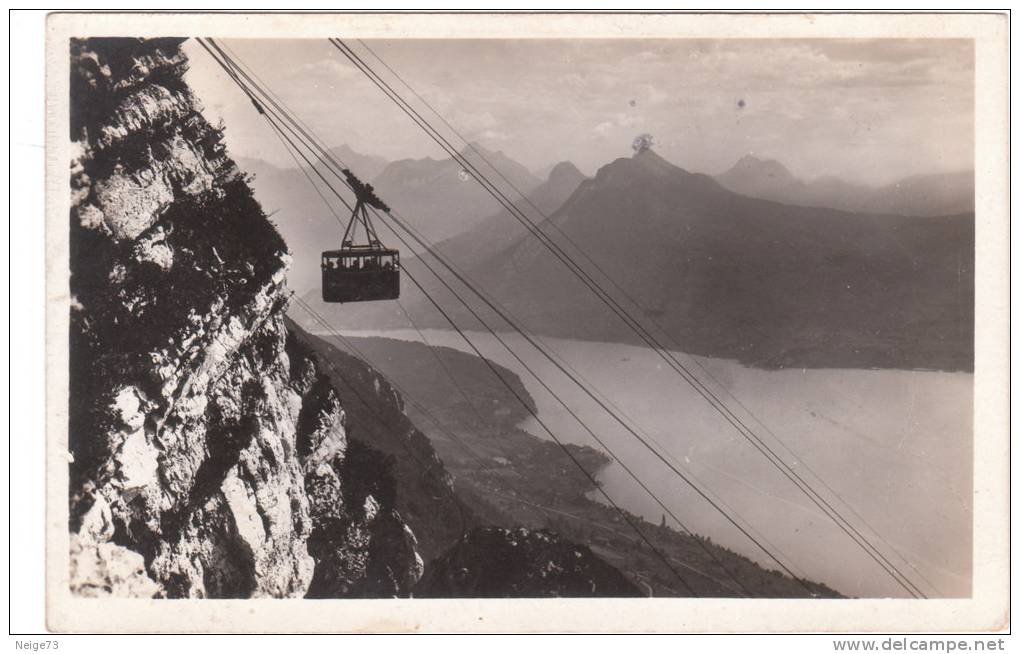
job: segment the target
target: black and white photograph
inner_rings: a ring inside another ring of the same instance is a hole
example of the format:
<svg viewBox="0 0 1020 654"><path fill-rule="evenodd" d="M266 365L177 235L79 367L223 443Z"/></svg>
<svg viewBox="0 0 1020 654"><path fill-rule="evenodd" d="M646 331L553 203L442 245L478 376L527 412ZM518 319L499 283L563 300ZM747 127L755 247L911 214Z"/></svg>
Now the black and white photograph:
<svg viewBox="0 0 1020 654"><path fill-rule="evenodd" d="M718 16L703 30L682 14L662 23L594 14L571 28L568 16L335 16L304 31L242 16L138 18L134 33L110 16L50 16L48 88L61 90L47 124L62 153L51 162L48 249L49 446L48 597L51 629L149 629L162 613L219 611L219 624L166 622L168 630L261 630L230 612L288 610L292 624L265 623L266 630L319 630L301 621L320 611L444 610L432 600L502 600L476 606L540 618L546 607L569 606L585 630L644 630L613 621L612 601L593 613L560 600L618 600L632 621L658 610L654 630L686 630L773 608L776 622L747 622L763 632L801 618L824 631L824 611L843 612L843 627L873 631L901 624L875 600L924 617L929 628L992 628L1006 600L1007 415L1008 344L1005 313L980 313L1008 303L1000 243L1008 235L1002 124L981 124L984 88L1004 93L998 77L982 83L982 56L1002 56L1006 45L994 16L929 23L900 16L840 25L838 17L754 23ZM412 624L401 614L366 630L472 630L452 614ZM570 630L561 622L526 630Z"/></svg>

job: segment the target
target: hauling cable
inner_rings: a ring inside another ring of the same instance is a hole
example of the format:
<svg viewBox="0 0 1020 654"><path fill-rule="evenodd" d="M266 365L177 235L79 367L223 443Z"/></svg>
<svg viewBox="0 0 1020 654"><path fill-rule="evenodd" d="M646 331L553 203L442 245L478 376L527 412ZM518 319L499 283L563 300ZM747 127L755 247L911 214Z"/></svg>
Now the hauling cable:
<svg viewBox="0 0 1020 654"><path fill-rule="evenodd" d="M721 512L725 518L747 537L770 558L794 579L801 583L810 594L813 590L803 584L799 576L793 573L786 564L781 561L764 546L756 538L752 536L730 516L718 506L719 505L706 495L703 490L699 488L688 479L675 467L666 462L673 472L677 474L702 497L712 505L714 509ZM315 147L304 144L304 145L313 151L313 155L335 176L342 181L345 181L343 177L327 163L324 157L337 166L336 161L328 152L315 153ZM345 205L349 206L343 198L336 191L317 168L312 165L302 153L302 158L306 161L316 174ZM307 131L298 126L296 133L294 128L288 127L289 131L296 136L298 131L308 140L315 144L317 139L309 138ZM465 280L461 279L462 283L466 284L470 290L491 306L491 302L483 295L481 295L477 289ZM294 119L289 117L287 112L279 108L278 104L270 99L270 103L278 109L284 116L287 120L293 124L295 123ZM520 327L515 324L514 321L510 320L497 309L497 311L514 329L519 331ZM538 348L544 356L549 357L555 364L560 365L554 359L550 357L549 353L541 348ZM614 419L621 423L634 435L633 431L629 426L622 422L618 416L613 415ZM392 219L398 222L402 229L408 230L407 226L399 222L397 218L391 214L389 214ZM419 239L411 232L411 236L415 238L421 244L428 249L430 246ZM533 346L538 347L529 335L522 333L524 337L530 341ZM658 457L662 459L662 455L653 449L655 448L648 448ZM437 279L445 283L445 281L430 267L431 272L437 275ZM650 446L642 440L640 436L636 436L646 448ZM582 385L582 389L591 396L591 392ZM575 383L578 383L576 378L567 373ZM407 245L407 241L401 238L402 242ZM457 274L456 270L451 269L454 274ZM450 266L444 260L444 265ZM605 405L599 402L605 410ZM298 139L304 141L300 136ZM427 266L427 262L422 261ZM321 152L321 146L318 146ZM434 252L432 256L436 256ZM398 238L401 235L397 234Z"/></svg>
<svg viewBox="0 0 1020 654"><path fill-rule="evenodd" d="M757 541L741 527L733 521L733 519L727 515L726 514L725 512L720 510L719 507L712 502L711 499L704 495L703 491L692 484L691 483L690 481L683 477L683 474L678 470L674 467L670 465L666 462L673 471L677 473L690 485L704 498L711 503L714 507L715 508L721 512L725 517L739 529L747 536L757 545L771 557L769 558L773 558L773 560L777 560L775 561L789 573L793 578L798 579L799 579L796 574L795 576L792 572L790 572L788 568L779 561L770 553L769 553L767 549L761 546L761 544ZM323 177L321 173L313 166L312 165L313 169L320 178L321 179L328 184L328 183ZM647 447L661 459L661 455L652 448L646 443L642 443ZM478 290L473 287L469 283L468 286L474 293L478 294ZM398 222L398 225L402 227L404 230L407 227L403 225ZM540 347L539 349L547 356L549 356L547 352L542 351ZM330 185L331 190L336 194L336 191ZM390 216L392 218L396 221L397 220L391 213ZM237 81L240 83L237 79L236 76L231 76ZM338 176L336 172L337 171L330 171L334 173L333 174ZM615 419L619 421L619 417L615 416L614 417ZM484 300L486 300L483 296L479 296ZM318 157L321 161L322 161L322 157ZM504 319L506 319L506 315L503 315ZM513 325L512 321L510 321L510 324ZM605 405L603 405L603 408L606 409ZM412 237L414 237L413 233L412 232ZM435 253L433 253L433 256L435 256ZM464 282L463 278L461 281ZM577 383L575 378L575 383ZM513 327L516 329L516 326ZM293 134L293 130L289 130L292 131ZM337 193L338 197L341 197L338 195ZM640 437L638 437L639 439L640 441ZM307 143L306 146L307 148ZM328 168L328 163L327 166ZM342 201L342 196L341 199Z"/></svg>
<svg viewBox="0 0 1020 654"><path fill-rule="evenodd" d="M621 286L578 244L505 175L490 161L488 157L449 122L443 115L372 48L359 38L358 43L369 53L426 107L508 186L543 220L536 228L550 227L558 234L622 296L638 311L644 310L640 303ZM770 436L832 495L839 502L846 508L887 547L891 550L930 586L938 592L933 582L928 578L862 516L804 460L798 455L753 412L692 355L684 355ZM678 365L683 365L675 359L675 352L681 349L663 326L650 316L645 317L652 324L672 347L662 347Z"/></svg>
<svg viewBox="0 0 1020 654"><path fill-rule="evenodd" d="M672 572L684 588L693 596L697 596L697 594L671 564L667 558L654 546L648 538L634 523L631 519L615 502L597 482L594 478L583 466L569 450L563 442L558 439L545 424L520 396L502 377L490 362L478 352L480 357L493 373L521 403L543 427L543 428L550 436L563 450L572 461L598 490L604 496L606 500L621 516L632 528L638 535ZM346 206L350 206L338 192L332 186L301 152L298 150L299 154L313 170L316 174L327 186ZM297 149L293 141L282 132L266 112L259 112L266 116L267 121L275 127L274 131L280 136L293 148ZM213 46L224 58L224 62L220 62L220 65L226 67L231 66L231 60L210 39ZM473 345L459 329L456 325L451 322L452 326L461 334L469 344ZM297 298L298 302L302 304L303 308L310 309L302 298ZM408 275L419 289L423 290L414 278ZM236 75L230 75L237 83L242 84ZM246 94L251 95L246 88ZM322 158L316 155L320 160L322 163ZM334 335L340 337L338 333ZM323 321L322 324L328 324ZM256 103L256 107L260 106Z"/></svg>
<svg viewBox="0 0 1020 654"><path fill-rule="evenodd" d="M543 233L496 187L469 161L456 151L448 141L405 101L355 53L339 39L329 40L342 53L406 114L449 154L469 171L476 180L537 238L601 300L699 394L785 477L827 516L841 530L901 586L912 596L927 596L883 554L846 518L841 514L770 447L748 427L688 369L667 351L630 315L554 242Z"/></svg>

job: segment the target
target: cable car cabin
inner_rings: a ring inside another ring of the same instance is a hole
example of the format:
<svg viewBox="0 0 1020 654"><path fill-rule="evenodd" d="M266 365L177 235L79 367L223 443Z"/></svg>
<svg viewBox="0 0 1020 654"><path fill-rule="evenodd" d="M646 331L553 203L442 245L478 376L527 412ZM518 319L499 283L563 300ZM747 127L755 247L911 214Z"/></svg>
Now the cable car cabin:
<svg viewBox="0 0 1020 654"><path fill-rule="evenodd" d="M398 299L400 291L400 270L399 251L383 246L376 233L368 212L368 206L387 213L391 210L375 194L371 185L363 183L348 170L343 169L348 185L356 196L356 204L342 239L340 250L323 251L321 260L322 278L322 297L324 302L353 302ZM358 224L364 228L367 244L354 244Z"/></svg>
<svg viewBox="0 0 1020 654"><path fill-rule="evenodd" d="M351 302L398 299L400 290L399 254L397 250L368 246L347 246L339 250L322 252L322 293L324 302Z"/></svg>

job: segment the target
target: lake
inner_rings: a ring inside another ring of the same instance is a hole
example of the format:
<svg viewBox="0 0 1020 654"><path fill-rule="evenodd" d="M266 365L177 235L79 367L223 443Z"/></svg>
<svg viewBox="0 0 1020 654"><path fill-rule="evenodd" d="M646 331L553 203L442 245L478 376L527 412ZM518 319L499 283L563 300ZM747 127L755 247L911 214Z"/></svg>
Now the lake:
<svg viewBox="0 0 1020 654"><path fill-rule="evenodd" d="M973 374L956 372L824 369L759 370L728 360L679 354L674 354L746 424L930 597L964 597L971 593L972 455ZM544 343L622 413L642 434L796 573L827 584L845 594L860 597L906 596L904 589L753 447L653 351L645 347L542 337ZM771 568L779 567L517 334L503 337L600 437L616 457L626 463L691 530ZM537 403L539 417L560 439L605 450L568 413L490 334L467 332L486 357L518 373ZM603 487L615 502L657 524L664 513L616 461L598 474ZM454 331L423 330L429 343L472 351ZM380 332L350 331L347 335L422 340L413 329ZM550 437L533 417L521 426L540 438Z"/></svg>

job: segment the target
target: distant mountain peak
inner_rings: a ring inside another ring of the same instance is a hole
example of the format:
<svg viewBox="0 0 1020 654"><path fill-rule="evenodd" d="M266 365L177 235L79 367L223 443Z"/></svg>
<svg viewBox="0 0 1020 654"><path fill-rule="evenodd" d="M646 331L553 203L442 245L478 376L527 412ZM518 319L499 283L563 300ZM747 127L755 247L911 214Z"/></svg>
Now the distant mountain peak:
<svg viewBox="0 0 1020 654"><path fill-rule="evenodd" d="M481 174L501 187L503 178L526 195L543 183L524 166L502 152L492 152L476 142L470 142L455 156L438 160L430 158L401 160L388 165L373 181L376 190L391 206L404 213L413 216L417 227L426 229L430 239L438 242L467 231L491 215L500 205L484 187L472 179Z"/></svg>
<svg viewBox="0 0 1020 654"><path fill-rule="evenodd" d="M750 153L742 157L723 175L738 174L754 174L786 180L792 180L796 178L785 165L775 159L764 159Z"/></svg>
<svg viewBox="0 0 1020 654"><path fill-rule="evenodd" d="M465 157L476 156L480 154L486 158L495 156L502 157L506 156L502 150L492 150L487 148L477 141L470 141L460 150L459 155Z"/></svg>
<svg viewBox="0 0 1020 654"><path fill-rule="evenodd" d="M667 160L650 148L634 155L630 161L637 164L638 168L642 173L662 178L681 177L691 176L690 172Z"/></svg>
<svg viewBox="0 0 1020 654"><path fill-rule="evenodd" d="M653 150L649 148L636 153L632 155L632 159L641 163L646 166L664 166L672 168L679 168L665 159Z"/></svg>
<svg viewBox="0 0 1020 654"><path fill-rule="evenodd" d="M360 155L361 153L357 151L347 143L344 143L339 145L333 146L328 149L333 152L342 152L355 153Z"/></svg>
<svg viewBox="0 0 1020 654"><path fill-rule="evenodd" d="M551 183L558 183L569 182L578 183L586 177L572 162L564 161L555 165L550 171L547 177L547 181Z"/></svg>
<svg viewBox="0 0 1020 654"><path fill-rule="evenodd" d="M881 187L849 182L836 176L826 175L805 181L795 176L779 161L748 154L740 158L729 170L715 177L717 181L729 190L745 195L790 204L813 207L827 207L859 213L936 216L957 214L973 211L973 173L937 174L924 174L907 177Z"/></svg>
<svg viewBox="0 0 1020 654"><path fill-rule="evenodd" d="M595 179L597 183L629 182L641 177L648 178L663 178L675 176L689 175L690 173L668 161L651 149L646 149L629 157L621 157L601 167L596 173Z"/></svg>
<svg viewBox="0 0 1020 654"><path fill-rule="evenodd" d="M370 181L384 169L388 162L380 156L364 154L354 149L349 144L345 143L340 145L330 147L328 152L347 166L357 175L366 181Z"/></svg>

